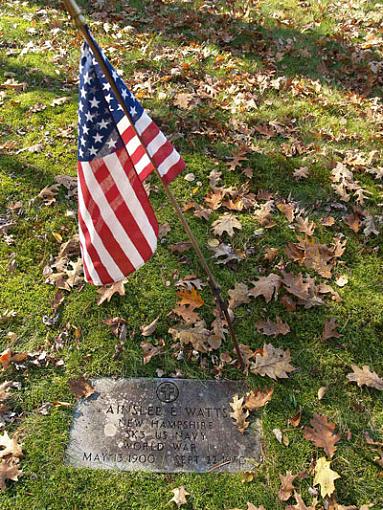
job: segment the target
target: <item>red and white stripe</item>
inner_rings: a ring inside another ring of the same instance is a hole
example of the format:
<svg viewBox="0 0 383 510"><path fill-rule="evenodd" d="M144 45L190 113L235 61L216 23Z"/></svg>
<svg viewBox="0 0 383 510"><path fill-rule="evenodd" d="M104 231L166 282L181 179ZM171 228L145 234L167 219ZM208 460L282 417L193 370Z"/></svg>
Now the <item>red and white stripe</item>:
<svg viewBox="0 0 383 510"><path fill-rule="evenodd" d="M143 182L154 169L154 168L146 152L147 151L157 167L162 178L166 183L170 183L185 167L185 163L179 154L153 121L144 111L141 116L135 123L135 128L142 141L146 148L145 150L125 115L118 123L117 128L125 144L128 153L133 163L139 177Z"/></svg>
<svg viewBox="0 0 383 510"><path fill-rule="evenodd" d="M89 162L78 161L79 235L86 280L96 285L103 285L121 280L144 264L154 253L157 245L158 225L155 215L141 181L124 146L123 148L101 158L96 158Z"/></svg>

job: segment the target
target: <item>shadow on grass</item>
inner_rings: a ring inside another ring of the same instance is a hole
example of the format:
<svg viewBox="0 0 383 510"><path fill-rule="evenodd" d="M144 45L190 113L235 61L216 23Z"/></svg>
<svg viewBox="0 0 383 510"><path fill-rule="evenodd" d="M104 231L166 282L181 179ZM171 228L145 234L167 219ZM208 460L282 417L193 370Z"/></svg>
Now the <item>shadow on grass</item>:
<svg viewBox="0 0 383 510"><path fill-rule="evenodd" d="M111 22L123 28L131 24L139 33L160 34L164 44L186 45L194 42L210 44L235 56L244 58L249 62L262 64L265 69L274 73L276 77L283 76L293 78L301 75L325 83L330 83L338 88L355 92L365 96L383 94L378 87L383 84L383 77L372 72L370 65L380 61L380 55L373 48L361 50L347 41L339 34L332 36L324 35L317 29L310 29L303 31L280 24L276 20L269 17L257 22L248 22L219 11L220 1L213 6L195 8L192 4L179 1L164 4L161 0L145 1L112 1L98 8L93 3L79 0L80 4L87 16L95 20ZM58 9L64 10L62 2L56 1L51 5ZM36 4L45 7L46 3L39 0L30 0L30 4Z"/></svg>

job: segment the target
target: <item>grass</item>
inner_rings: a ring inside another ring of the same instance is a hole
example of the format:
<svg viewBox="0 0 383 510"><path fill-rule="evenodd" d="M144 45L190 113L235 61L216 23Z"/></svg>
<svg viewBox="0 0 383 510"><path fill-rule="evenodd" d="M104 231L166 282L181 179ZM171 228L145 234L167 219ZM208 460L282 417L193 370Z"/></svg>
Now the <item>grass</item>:
<svg viewBox="0 0 383 510"><path fill-rule="evenodd" d="M59 232L65 242L77 231L75 217L65 215L77 206L61 192L55 204L46 208L35 196L59 174L76 175L77 71L80 39L57 3L5 1L1 4L0 37L0 84L11 78L28 85L24 91L5 90L0 118L3 144L15 142L14 150L2 149L0 171L0 217L12 217L14 244L0 243L0 311L15 310L18 314L10 324L2 325L0 347L9 347L8 331L18 334L14 350L51 350L55 338L68 323L81 329L81 341L69 340L57 355L65 361L64 367L31 368L17 372L9 368L1 378L21 382L21 390L13 393L11 405L22 418L7 428L11 434L17 430L24 444L23 477L0 495L0 510L139 510L166 509L174 488L183 484L192 495L186 509L223 510L246 507L248 501L267 510L279 510L284 507L278 499L279 474L307 470L310 475L296 483L307 504L311 499L312 461L324 453L303 438L302 430L289 427L286 421L302 408L302 424L307 425L314 412L324 414L337 424L342 437L331 467L342 476L336 482L337 500L346 506L372 503L375 510L382 508L382 472L363 436L367 430L378 439L383 430L383 398L377 391L349 384L346 377L352 363L369 366L383 376L383 318L381 237L353 233L342 221L343 210L330 205L341 202L331 189L330 164L340 160L341 151L357 150L365 154L377 149L376 167L382 166L382 113L380 81L367 69L370 62L382 61L381 46L361 47L382 20L379 2L353 2L350 8L331 0L312 2L259 0L248 19L237 9L231 12L230 2L175 1L147 2L136 1L107 3L102 11L83 3L96 37L131 86L138 86L138 94L167 134L176 136L175 142L201 187L178 178L171 187L182 204L192 199L202 204L211 170L220 169L226 186L246 182L241 173L227 173L227 160L246 135L240 123L253 127L273 121L296 129L295 133L305 146L313 144L314 150L291 157L284 154L287 138L250 135L256 149L247 160L252 169L251 192L266 188L277 197L294 199L318 225L314 236L328 244L337 232L347 237L347 248L333 275L348 274L349 284L338 290L343 301L288 313L279 302L258 299L237 310L236 329L241 342L257 348L265 341L254 325L260 318L281 316L291 326L291 334L273 340L274 345L290 349L297 372L275 386L273 398L262 414L266 459L251 483L243 483L240 474L172 475L95 471L66 467L63 462L73 410L54 406L46 417L37 411L44 402L74 402L67 381L78 376L154 377L158 368L169 374L180 368L184 377L213 378L212 366L194 361L176 361L172 355L168 313L175 304L174 273L202 275L195 256L187 254L187 264L181 265L167 245L186 238L161 190L150 195L159 220L173 228L153 258L126 283L126 296L97 307L96 289L87 285L66 295L57 325L47 328L41 317L51 315L55 288L45 284L42 270L60 250L54 234ZM231 240L235 248L254 247L254 253L234 269L213 265L225 293L237 282L249 282L276 269L262 257L265 247L283 248L296 237L282 214L274 214L277 225L259 237L252 235L259 226L250 212L239 214L244 229ZM166 339L166 353L143 366L139 328L159 315L157 337ZM174 93L194 91L208 79L225 81L225 89L184 111L172 105ZM128 338L120 359L113 358L116 340L102 321L119 315L128 321ZM354 175L371 194L365 207L380 220L381 185L362 169ZM215 213L208 222L187 215L207 257L212 254L206 247ZM321 336L324 320L335 316L343 337L323 342ZM232 100L242 89L254 92L256 109L241 105L231 110ZM281 79L281 88L261 87L263 75ZM297 182L292 171L302 166L310 167L310 177ZM277 427L287 432L289 447L279 444L272 431ZM331 231L319 225L320 218L331 213L337 221ZM212 298L205 288L205 316L212 318ZM22 200L23 214L9 213L8 205ZM239 379L242 373L232 367L224 370L223 377ZM250 374L250 387L266 386L267 381ZM51 106L53 99L64 96L70 98L62 106ZM329 387L326 396L319 402L316 393L321 386ZM42 142L42 152L19 151ZM288 270L300 270L283 255L278 260L289 264ZM9 271L10 254L15 253L16 269ZM41 102L46 108L33 114L30 108ZM355 202L343 203L349 213ZM355 19L359 20L357 31L351 30ZM232 349L228 342L221 351ZM180 72L171 74L182 63ZM69 128L69 139L62 135Z"/></svg>

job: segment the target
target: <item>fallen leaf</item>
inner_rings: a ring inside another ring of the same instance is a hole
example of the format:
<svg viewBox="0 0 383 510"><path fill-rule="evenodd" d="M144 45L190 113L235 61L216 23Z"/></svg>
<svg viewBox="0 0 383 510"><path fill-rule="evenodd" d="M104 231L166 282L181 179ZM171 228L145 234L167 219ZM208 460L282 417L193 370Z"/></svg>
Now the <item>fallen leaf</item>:
<svg viewBox="0 0 383 510"><path fill-rule="evenodd" d="M73 379L68 382L70 389L76 398L86 398L90 396L95 393L95 389L88 380L82 376L76 379Z"/></svg>
<svg viewBox="0 0 383 510"><path fill-rule="evenodd" d="M181 486L181 487L173 489L172 491L174 495L172 499L168 502L174 502L177 506L179 508L183 505L187 504L187 496L190 496L190 493L187 492L184 486Z"/></svg>
<svg viewBox="0 0 383 510"><path fill-rule="evenodd" d="M18 458L22 457L22 450L21 445L19 445L14 437L10 438L6 430L0 438L0 458L3 459L6 457L11 456L14 458Z"/></svg>
<svg viewBox="0 0 383 510"><path fill-rule="evenodd" d="M341 334L337 332L338 325L335 318L331 318L326 320L324 324L324 328L322 334L322 338L324 341L329 339L332 338L339 338L343 336Z"/></svg>
<svg viewBox="0 0 383 510"><path fill-rule="evenodd" d="M280 489L278 493L278 498L282 501L286 501L291 497L294 490L293 482L297 476L298 475L292 475L290 471L289 471L284 475L279 474L280 479L281 481L281 485Z"/></svg>
<svg viewBox="0 0 383 510"><path fill-rule="evenodd" d="M242 230L242 225L234 215L229 213L225 213L218 218L212 225L214 234L217 235L222 236L225 231L232 238L234 234L234 229Z"/></svg>
<svg viewBox="0 0 383 510"><path fill-rule="evenodd" d="M347 379L352 382L356 382L359 387L366 386L379 390L383 391L383 379L381 378L366 365L364 365L361 369L357 366L353 364L351 366L353 373L347 374Z"/></svg>
<svg viewBox="0 0 383 510"><path fill-rule="evenodd" d="M257 321L255 324L257 331L258 331L265 335L270 336L286 335L290 332L290 328L288 324L282 321L278 315L275 323L269 319L265 321Z"/></svg>
<svg viewBox="0 0 383 510"><path fill-rule="evenodd" d="M244 403L245 397L238 398L238 395L234 395L232 401L230 402L230 406L232 409L232 413L231 411L230 416L235 420L238 430L243 434L250 424L247 420L249 413L248 409L244 409Z"/></svg>
<svg viewBox="0 0 383 510"><path fill-rule="evenodd" d="M119 294L120 296L124 296L125 294L125 290L124 286L125 280L121 280L121 281L116 282L109 286L104 286L97 290L97 292L100 296L100 297L97 302L98 305L100 305L105 301L110 302L110 301L114 294Z"/></svg>
<svg viewBox="0 0 383 510"><path fill-rule="evenodd" d="M268 304L274 295L275 300L278 296L278 292L281 284L281 278L278 274L271 273L266 277L259 277L256 282L252 282L254 286L249 292L249 296L255 298L262 295Z"/></svg>
<svg viewBox="0 0 383 510"><path fill-rule="evenodd" d="M252 373L264 376L266 375L275 380L278 378L288 378L288 373L294 371L294 367L290 364L291 358L289 350L284 350L279 348L275 348L272 344L265 344L260 353L256 353L255 358L255 362L251 364L250 369Z"/></svg>
<svg viewBox="0 0 383 510"><path fill-rule="evenodd" d="M334 433L336 426L335 424L330 422L326 416L315 414L311 420L310 419L311 428L307 426L304 427L304 438L313 442L316 446L324 449L327 455L331 458L334 454L336 450L335 444L340 440L341 436Z"/></svg>
<svg viewBox="0 0 383 510"><path fill-rule="evenodd" d="M294 204L281 202L276 205L277 209L282 212L290 224L294 221L295 213L295 208Z"/></svg>
<svg viewBox="0 0 383 510"><path fill-rule="evenodd" d="M190 289L177 291L177 296L181 299L178 304L181 305L185 305L189 307L193 310L200 307L204 305L204 301L202 297L198 291L194 288Z"/></svg>
<svg viewBox="0 0 383 510"><path fill-rule="evenodd" d="M162 353L163 349L160 345L160 347L156 346L151 343L147 341L140 342L140 346L143 352L143 359L144 365L150 362L152 358Z"/></svg>
<svg viewBox="0 0 383 510"><path fill-rule="evenodd" d="M260 389L253 390L247 393L245 398L245 402L244 404L245 408L252 412L263 407L271 400L274 389L272 387L263 391Z"/></svg>
<svg viewBox="0 0 383 510"><path fill-rule="evenodd" d="M158 317L153 320L150 324L145 326L145 325L140 327L141 331L141 335L145 337L152 335L156 329L158 321L160 317L159 315Z"/></svg>
<svg viewBox="0 0 383 510"><path fill-rule="evenodd" d="M329 389L325 386L321 387L320 387L317 393L318 400L322 400L327 392L327 389Z"/></svg>
<svg viewBox="0 0 383 510"><path fill-rule="evenodd" d="M248 297L249 290L247 285L243 283L236 283L233 289L228 291L229 299L229 308L232 310L243 304L246 304L250 302L249 295Z"/></svg>
<svg viewBox="0 0 383 510"><path fill-rule="evenodd" d="M341 478L339 477L341 476L330 468L330 461L327 461L325 457L320 457L317 461L314 472L315 474L313 485L320 485L321 496L323 497L330 496L335 490L334 480Z"/></svg>
<svg viewBox="0 0 383 510"><path fill-rule="evenodd" d="M340 287L344 287L348 282L349 281L347 276L345 275L340 275L335 281L336 285L338 285Z"/></svg>
<svg viewBox="0 0 383 510"><path fill-rule="evenodd" d="M4 490L6 489L6 485L5 483L7 480L18 481L18 477L23 474L22 473L21 469L20 471L16 464L11 464L7 462L3 461L0 464L0 490Z"/></svg>

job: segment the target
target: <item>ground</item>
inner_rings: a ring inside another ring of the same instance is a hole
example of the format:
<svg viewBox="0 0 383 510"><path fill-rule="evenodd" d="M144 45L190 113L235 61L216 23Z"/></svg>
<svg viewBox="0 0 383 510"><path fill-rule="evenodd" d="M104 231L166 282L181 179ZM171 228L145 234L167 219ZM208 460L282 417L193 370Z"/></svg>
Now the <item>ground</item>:
<svg viewBox="0 0 383 510"><path fill-rule="evenodd" d="M290 326L290 333L270 339L274 346L290 350L295 372L276 382L250 372L246 377L250 388L275 386L272 399L262 412L265 460L248 482L240 474L172 475L136 474L73 469L62 463L75 401L67 382L80 376L156 377L159 369L169 376L177 371L187 378L244 378L233 362L218 370L215 355L233 351L229 337L215 353L195 354L186 346L182 359L176 359L169 329L175 322L168 314L177 302L175 281L192 273L205 280L197 260L190 251L178 256L168 246L187 239L155 177L151 178L150 197L160 222L171 226L151 261L126 281L125 296L113 296L110 302L97 305L97 288L82 283L62 292L65 300L58 306L52 305L58 288L47 283L43 271L57 255L61 244L76 234L76 202L61 186L54 203L47 205L37 195L59 175L76 176L77 77L81 38L66 17L59 2L5 1L1 3L0 37L1 165L1 225L13 223L2 231L0 275L1 347L16 352L42 352L63 363L13 363L1 373L2 380L19 382L6 405L16 414L5 429L23 442L22 477L8 483L0 498L0 509L101 510L170 508L171 490L183 484L191 496L185 509L222 510L246 507L247 502L273 510L287 507L278 498L279 474L306 472L295 484L307 505L312 502L313 464L325 453L304 437L302 427L307 425L315 412L330 418L341 436L331 466L341 476L335 483L338 503L382 509L382 467L376 460L379 450L366 443L365 433L382 442L383 400L380 390L354 385L346 377L352 365L367 366L383 377L383 276L381 250L381 199L383 112L381 99L382 41L379 30L383 20L380 1L273 1L96 1L83 6L92 31L126 81L185 158L190 180L178 177L171 187L182 206L193 200L204 207L211 171L220 171L224 187L247 184L258 205L233 211L243 228L231 239L224 233L221 239L246 255L239 262L218 265L213 258L211 225L228 207L215 210L207 220L194 216L192 209L185 213L226 295L239 281L251 286L260 276L287 271L312 275L317 283L328 282L341 298L325 297L323 305L289 311L279 300L254 299L236 309L235 328L241 343L256 349L271 341L255 327L258 320L280 316ZM297 232L297 216L315 222L314 240L328 246L337 238L346 242L345 252L332 263L330 279L285 249L305 234ZM159 316L158 327L149 340L155 344L164 339L163 352L144 365L140 328ZM102 321L116 316L127 320L127 340L116 356L116 338ZM322 340L323 325L329 319L335 317L341 337ZM203 288L203 318L212 321L213 303L208 287ZM335 188L334 167L351 171L347 186ZM267 196L272 201L269 221L258 213ZM296 428L287 422L301 410L303 418ZM41 405L66 401L70 406L56 405L43 412ZM279 249L274 259L264 259L269 248ZM281 429L287 445L278 442L274 430ZM294 208L296 219L289 217L284 204ZM9 320L3 319L7 309L17 314ZM327 387L325 396L318 400L319 387Z"/></svg>

